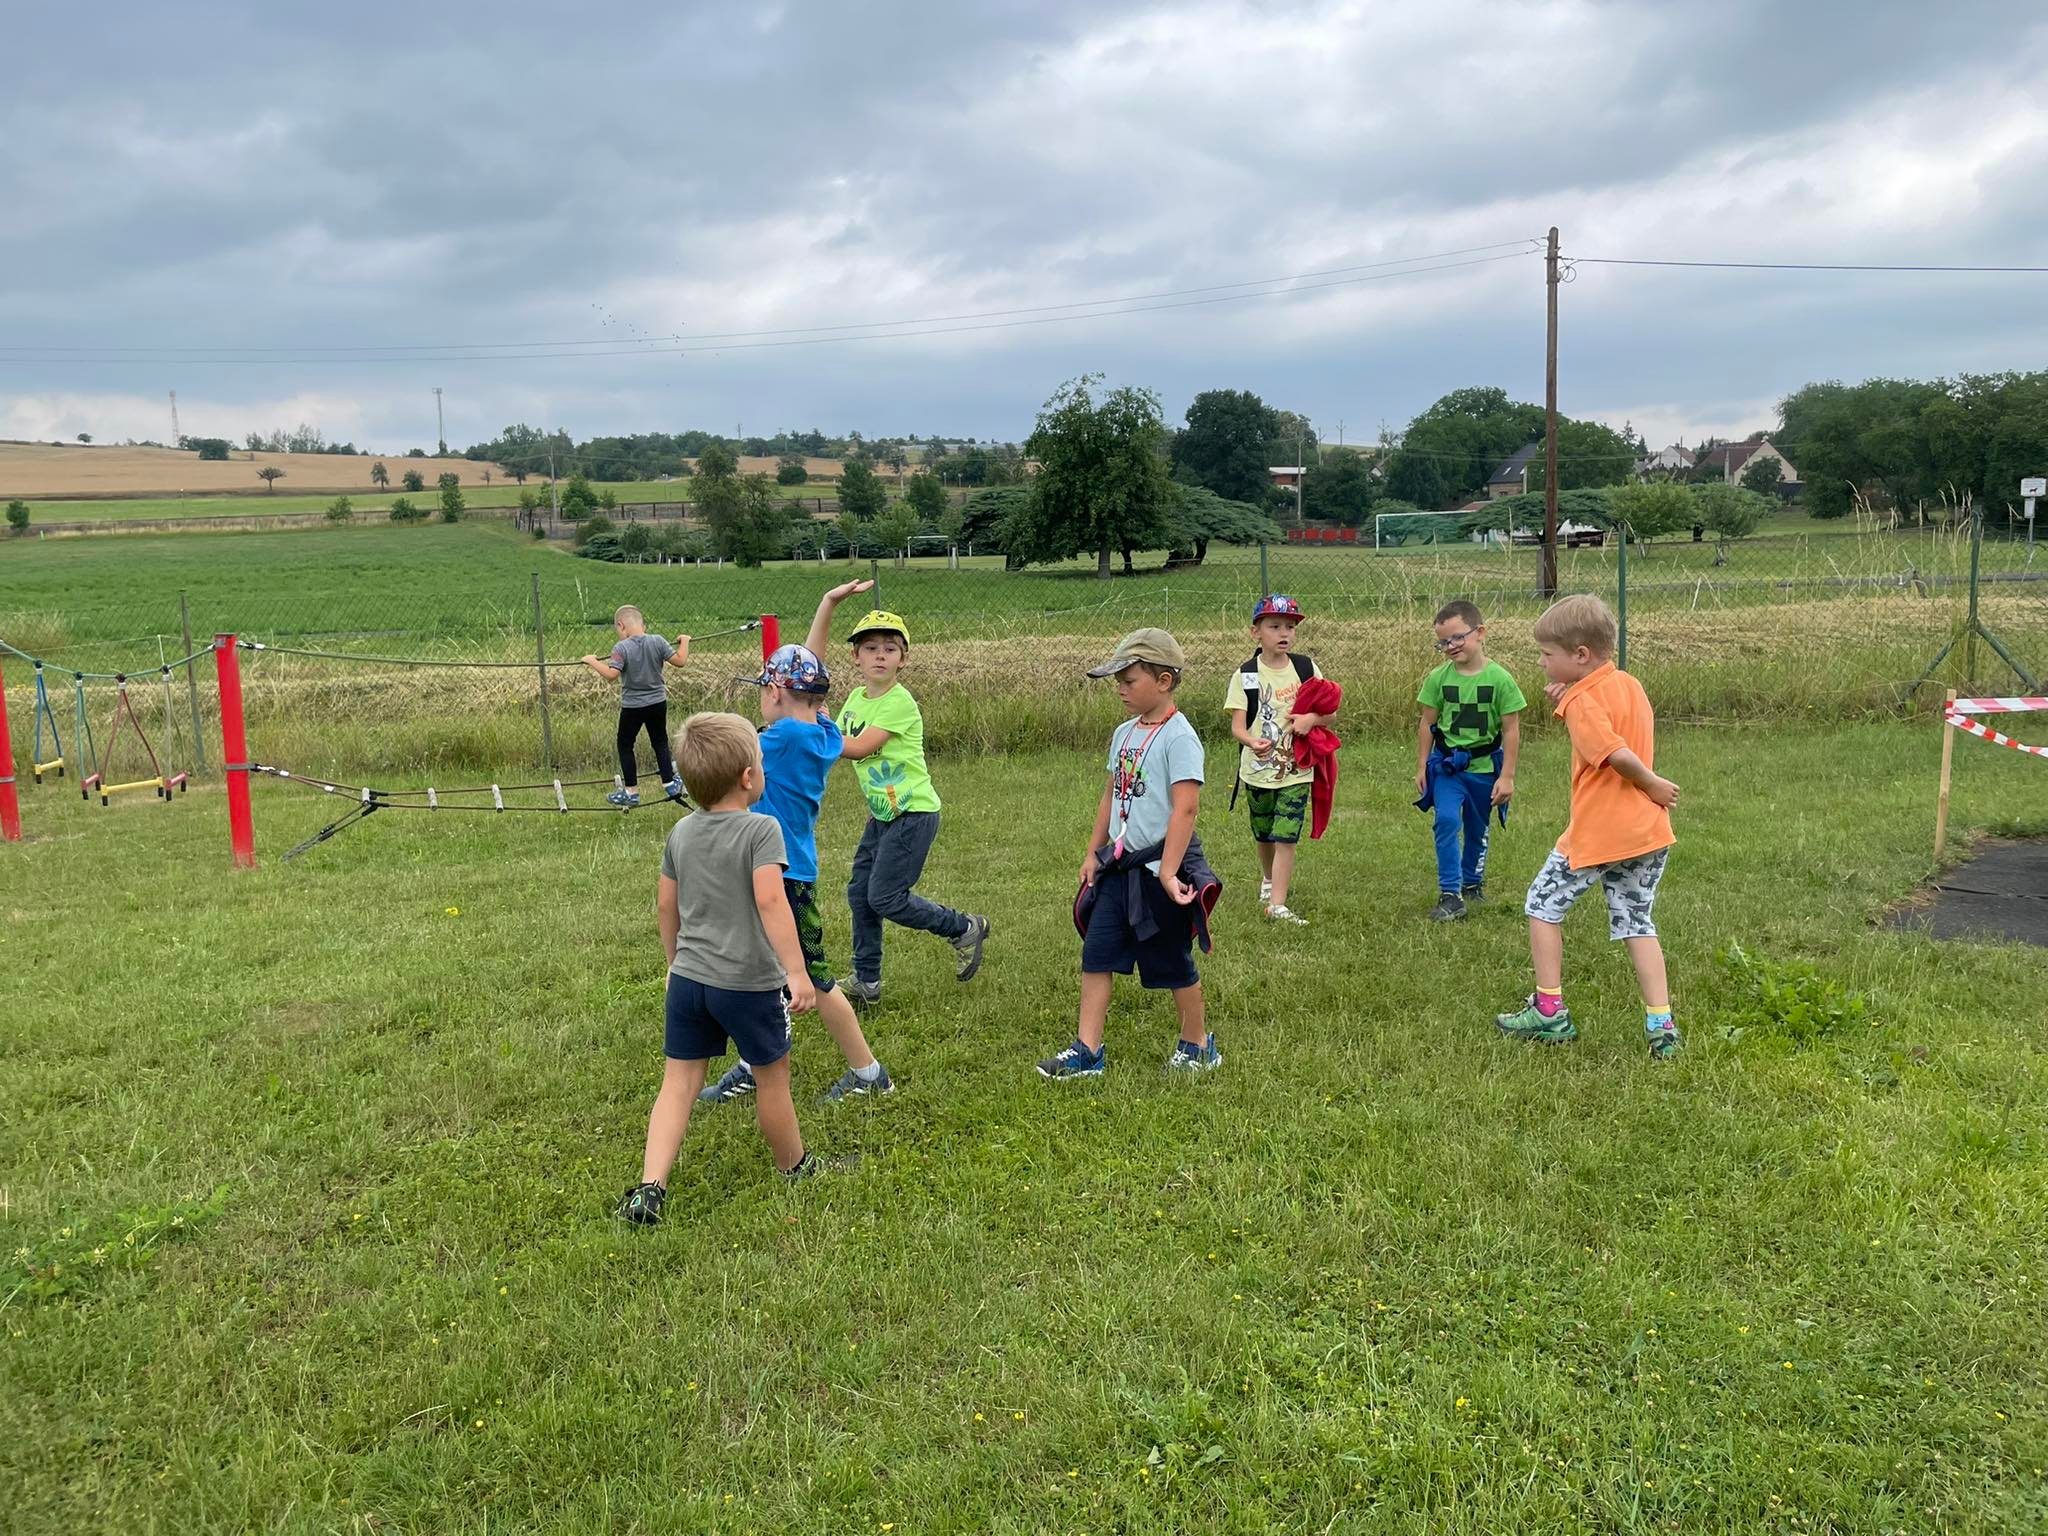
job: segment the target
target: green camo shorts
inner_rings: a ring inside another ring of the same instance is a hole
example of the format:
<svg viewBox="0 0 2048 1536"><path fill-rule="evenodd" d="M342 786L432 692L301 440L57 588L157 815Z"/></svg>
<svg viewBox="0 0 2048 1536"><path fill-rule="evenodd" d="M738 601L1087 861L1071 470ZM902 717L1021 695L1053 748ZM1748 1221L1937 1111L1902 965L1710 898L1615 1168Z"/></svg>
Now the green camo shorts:
<svg viewBox="0 0 2048 1536"><path fill-rule="evenodd" d="M1281 788L1246 787L1251 827L1255 842L1293 844L1300 840L1310 804L1311 784L1303 783Z"/></svg>
<svg viewBox="0 0 2048 1536"><path fill-rule="evenodd" d="M800 948L808 974L816 991L822 993L832 990L836 983L833 972L826 959L822 915L816 901L814 883L784 879L784 889L794 920Z"/></svg>

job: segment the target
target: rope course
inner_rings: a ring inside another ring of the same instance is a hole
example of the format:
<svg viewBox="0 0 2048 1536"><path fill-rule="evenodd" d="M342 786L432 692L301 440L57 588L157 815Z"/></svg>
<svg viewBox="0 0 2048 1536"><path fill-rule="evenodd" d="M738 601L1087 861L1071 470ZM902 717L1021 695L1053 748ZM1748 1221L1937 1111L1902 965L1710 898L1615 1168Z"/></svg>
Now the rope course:
<svg viewBox="0 0 2048 1536"><path fill-rule="evenodd" d="M167 802L173 798L173 791L184 793L189 777L186 772L166 773L133 706L125 675L116 675L117 697L105 752L100 755L94 771L80 780L82 794L88 797L96 790L103 806L109 805L114 794L150 787L156 796ZM120 783L108 783L104 775L125 727L131 728L149 762L150 776ZM82 683L79 708L83 712Z"/></svg>
<svg viewBox="0 0 2048 1536"><path fill-rule="evenodd" d="M30 662L39 672L44 668L67 675L78 681L108 681L124 683L131 678L157 672L167 677L173 672L189 666L214 653L214 647L210 644L174 661L149 662L117 672L95 672L72 669L20 649L0 639L0 650Z"/></svg>
<svg viewBox="0 0 2048 1536"><path fill-rule="evenodd" d="M236 645L242 650L323 660L388 665L445 668L537 670L543 666L571 666L574 659L544 662L537 659L512 662L467 660L424 657L402 657L316 650L241 638ZM693 643L751 632L760 628L760 620L751 620L737 626L691 637Z"/></svg>
<svg viewBox="0 0 2048 1536"><path fill-rule="evenodd" d="M65 748L49 698L42 664L38 661L34 668L34 745L32 760L33 780L40 785L45 773L54 771L57 777L64 778L66 765ZM46 726L54 754L49 759L44 759L44 737ZM79 743L79 737L74 730L74 743Z"/></svg>

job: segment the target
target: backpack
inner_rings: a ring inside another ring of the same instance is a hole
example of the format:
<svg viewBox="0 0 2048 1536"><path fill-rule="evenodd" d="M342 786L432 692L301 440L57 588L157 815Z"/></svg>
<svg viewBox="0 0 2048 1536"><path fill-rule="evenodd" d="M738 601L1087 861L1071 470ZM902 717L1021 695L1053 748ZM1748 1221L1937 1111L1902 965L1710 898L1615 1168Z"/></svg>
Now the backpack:
<svg viewBox="0 0 2048 1536"><path fill-rule="evenodd" d="M1260 655L1255 652L1238 670L1245 697L1245 708L1248 722L1256 718L1259 706L1260 685L1258 679ZM1303 653L1290 652L1289 657L1298 683L1305 682L1315 675L1313 658ZM1234 777L1229 807L1234 810L1241 782L1239 778Z"/></svg>

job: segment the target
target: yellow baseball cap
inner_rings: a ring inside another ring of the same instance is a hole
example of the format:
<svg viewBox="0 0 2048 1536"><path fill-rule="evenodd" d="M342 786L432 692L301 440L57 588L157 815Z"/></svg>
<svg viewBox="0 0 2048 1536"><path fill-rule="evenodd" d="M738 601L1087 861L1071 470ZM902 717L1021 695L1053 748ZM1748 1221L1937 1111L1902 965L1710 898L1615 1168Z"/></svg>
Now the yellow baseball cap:
<svg viewBox="0 0 2048 1536"><path fill-rule="evenodd" d="M889 611L876 609L870 611L859 620L849 638L849 643L857 645L861 640L872 634L894 634L908 647L910 640L904 620L898 615Z"/></svg>

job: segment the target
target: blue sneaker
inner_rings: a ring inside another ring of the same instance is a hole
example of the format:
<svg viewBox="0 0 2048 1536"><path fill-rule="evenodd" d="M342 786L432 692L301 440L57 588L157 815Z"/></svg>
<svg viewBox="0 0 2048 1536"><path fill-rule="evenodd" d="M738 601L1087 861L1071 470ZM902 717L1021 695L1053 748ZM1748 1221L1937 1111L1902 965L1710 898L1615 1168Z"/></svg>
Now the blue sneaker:
<svg viewBox="0 0 2048 1536"><path fill-rule="evenodd" d="M1091 1051L1079 1039L1075 1041L1051 1058L1039 1061L1037 1068L1040 1075L1050 1080L1063 1080L1101 1077L1106 1069L1106 1047Z"/></svg>
<svg viewBox="0 0 2048 1536"><path fill-rule="evenodd" d="M894 1092L896 1087L886 1068L877 1062L879 1070L874 1079L863 1079L850 1067L822 1096L826 1103L839 1103L854 1098L869 1096L883 1096Z"/></svg>
<svg viewBox="0 0 2048 1536"><path fill-rule="evenodd" d="M1211 1032L1199 1048L1184 1040L1178 1041L1166 1064L1166 1071L1171 1074L1193 1075L1215 1070L1222 1065L1223 1057Z"/></svg>
<svg viewBox="0 0 2048 1536"><path fill-rule="evenodd" d="M621 788L606 796L607 803L622 808L636 808L640 803L637 790Z"/></svg>
<svg viewBox="0 0 2048 1536"><path fill-rule="evenodd" d="M680 802L686 798L682 781L678 775L664 785L665 794L669 799Z"/></svg>
<svg viewBox="0 0 2048 1536"><path fill-rule="evenodd" d="M755 1092L756 1084L752 1069L743 1061L737 1063L712 1084L706 1086L697 1097L700 1104L729 1103L743 1098Z"/></svg>

